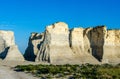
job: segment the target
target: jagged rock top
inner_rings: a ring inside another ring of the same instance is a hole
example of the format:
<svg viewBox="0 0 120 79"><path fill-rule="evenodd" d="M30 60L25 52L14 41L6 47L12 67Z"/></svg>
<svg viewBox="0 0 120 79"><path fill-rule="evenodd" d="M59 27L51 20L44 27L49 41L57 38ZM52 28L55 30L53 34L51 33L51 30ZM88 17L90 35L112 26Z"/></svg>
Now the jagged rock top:
<svg viewBox="0 0 120 79"><path fill-rule="evenodd" d="M85 29L83 28L73 28L72 31L73 31L80 32L78 31Z"/></svg>
<svg viewBox="0 0 120 79"><path fill-rule="evenodd" d="M54 33L55 32L56 33L68 31L68 29L69 29L67 24L63 22L57 22L57 23L47 26L46 31L49 32L53 32Z"/></svg>

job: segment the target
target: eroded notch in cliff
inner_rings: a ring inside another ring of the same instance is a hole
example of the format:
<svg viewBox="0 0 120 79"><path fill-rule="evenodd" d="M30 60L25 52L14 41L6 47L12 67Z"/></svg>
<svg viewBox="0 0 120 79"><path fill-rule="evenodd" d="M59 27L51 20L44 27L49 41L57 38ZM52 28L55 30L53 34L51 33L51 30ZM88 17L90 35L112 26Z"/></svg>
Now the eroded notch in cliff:
<svg viewBox="0 0 120 79"><path fill-rule="evenodd" d="M92 50L92 55L97 59L100 61L102 61L103 53L104 51L103 46L104 48L104 43L106 31L107 31L105 26L98 26L94 28L90 31L89 30L90 36L90 42Z"/></svg>

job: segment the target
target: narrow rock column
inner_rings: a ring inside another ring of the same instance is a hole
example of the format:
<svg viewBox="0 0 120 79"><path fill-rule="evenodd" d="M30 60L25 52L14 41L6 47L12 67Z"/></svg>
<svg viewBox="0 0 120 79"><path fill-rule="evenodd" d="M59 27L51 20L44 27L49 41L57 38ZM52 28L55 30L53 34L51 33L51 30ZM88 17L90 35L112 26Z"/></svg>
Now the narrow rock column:
<svg viewBox="0 0 120 79"><path fill-rule="evenodd" d="M71 30L70 39L70 45L74 53L79 55L83 55L84 53L84 46L83 33L84 29L82 28L75 28Z"/></svg>

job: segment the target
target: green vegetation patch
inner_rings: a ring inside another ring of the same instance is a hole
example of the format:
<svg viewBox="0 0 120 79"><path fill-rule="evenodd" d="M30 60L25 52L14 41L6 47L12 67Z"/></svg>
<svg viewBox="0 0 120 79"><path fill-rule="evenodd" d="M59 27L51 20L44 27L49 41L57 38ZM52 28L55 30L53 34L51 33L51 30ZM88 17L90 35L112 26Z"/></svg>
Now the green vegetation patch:
<svg viewBox="0 0 120 79"><path fill-rule="evenodd" d="M84 64L80 65L68 65L70 64L62 65L44 65L38 64L40 65L19 65L15 67L15 70L18 71L22 71L24 72L31 73L36 76L42 78L47 78L45 79L54 78L66 78L79 79L77 78L86 79L120 79L120 64L116 65L105 64L101 65Z"/></svg>

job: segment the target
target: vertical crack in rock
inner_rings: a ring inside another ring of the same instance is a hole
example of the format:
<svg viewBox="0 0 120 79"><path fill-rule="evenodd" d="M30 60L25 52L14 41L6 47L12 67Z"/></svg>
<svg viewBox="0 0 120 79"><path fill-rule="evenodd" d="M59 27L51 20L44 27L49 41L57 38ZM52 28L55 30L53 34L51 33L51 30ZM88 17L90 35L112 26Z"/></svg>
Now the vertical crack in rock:
<svg viewBox="0 0 120 79"><path fill-rule="evenodd" d="M74 58L75 60L74 56L74 53L72 51L69 46L70 46L69 43L69 32L68 25L62 22L57 22L59 23L56 23L47 27L46 29L44 42L42 44L40 47L40 50L36 58L36 61L40 61L54 63L67 63L71 62Z"/></svg>
<svg viewBox="0 0 120 79"><path fill-rule="evenodd" d="M107 31L105 26L100 26L93 28L90 32L90 40L92 51L92 55L97 59L100 61L102 61L102 60L104 49L103 49L105 37L106 31Z"/></svg>
<svg viewBox="0 0 120 79"><path fill-rule="evenodd" d="M90 40L88 36L87 37L88 32L90 29L76 28L75 28L71 30L70 41L71 39L70 43L71 41L71 48L74 53L76 57L76 60L78 60L83 63L98 63L98 62L91 54L91 49L90 44L91 44L89 40Z"/></svg>

